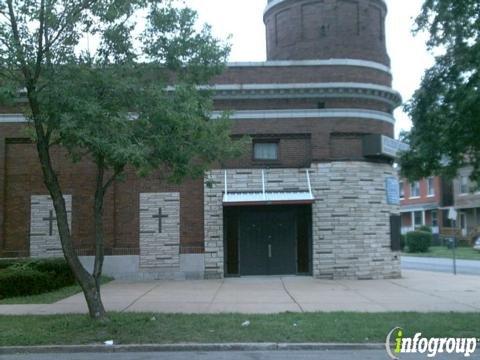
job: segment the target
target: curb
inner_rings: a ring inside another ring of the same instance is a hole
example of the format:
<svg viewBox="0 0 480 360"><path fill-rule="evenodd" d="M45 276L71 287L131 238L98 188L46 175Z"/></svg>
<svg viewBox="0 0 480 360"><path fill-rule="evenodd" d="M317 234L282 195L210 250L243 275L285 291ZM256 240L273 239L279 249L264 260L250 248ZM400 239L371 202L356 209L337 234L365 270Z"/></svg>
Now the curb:
<svg viewBox="0 0 480 360"><path fill-rule="evenodd" d="M349 344L327 343L235 343L213 344L156 344L142 345L138 344L126 345L115 345L111 346L101 345L70 345L66 346L58 345L36 346L10 346L0 347L0 354L5 355L20 354L18 353L29 354L64 353L114 353L137 352L188 352L207 351L211 352L232 351L337 351L368 350L381 350L385 348L385 344Z"/></svg>

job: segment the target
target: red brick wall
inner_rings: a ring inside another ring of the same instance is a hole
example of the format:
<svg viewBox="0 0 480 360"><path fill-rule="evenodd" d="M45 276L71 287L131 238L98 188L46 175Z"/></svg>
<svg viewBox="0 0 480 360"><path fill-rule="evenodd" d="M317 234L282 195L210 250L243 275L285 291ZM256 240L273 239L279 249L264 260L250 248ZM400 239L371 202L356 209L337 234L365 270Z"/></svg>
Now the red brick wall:
<svg viewBox="0 0 480 360"><path fill-rule="evenodd" d="M296 168L309 167L311 162L311 140L309 134L300 134L296 135L286 134L280 134L266 137L261 135L252 135L251 141L247 146L247 152L239 158L232 160L226 161L220 166L223 168L237 168L241 169L248 168L283 167ZM258 161L253 158L253 142L258 139L278 142L279 156L278 161Z"/></svg>
<svg viewBox="0 0 480 360"><path fill-rule="evenodd" d="M118 181L111 187L105 198L105 214L104 219L107 254L138 254L138 237L139 221L138 204L140 192L161 192L178 191L181 195L181 247L187 251L200 251L203 247L203 179L188 180L180 185L168 184L160 171L146 178L138 178L133 171L128 171L124 181ZM0 209L0 256L25 256L29 253L30 195L47 194L41 172L34 145L28 143L20 125L7 125L1 124L0 131L2 136L9 136L6 141L2 138L0 145L5 141L6 145L0 147L0 168L3 172L0 177L2 199ZM72 237L76 248L82 250L82 254L91 254L94 234L93 221L93 200L95 185L95 166L88 160L73 165L62 150L56 149L52 151L52 156L64 193L73 196Z"/></svg>
<svg viewBox="0 0 480 360"><path fill-rule="evenodd" d="M321 98L313 99L286 99L264 100L216 100L214 103L216 110L224 110L231 111L235 110L239 111L244 110L271 110L294 109L318 109L319 103L323 103L326 109L332 108L341 109L364 109L389 112L390 106L383 102L366 99L359 99Z"/></svg>
<svg viewBox="0 0 480 360"><path fill-rule="evenodd" d="M441 182L439 177L434 177L435 196L428 196L428 188L427 179L422 179L419 181L420 185L420 198L411 198L410 188L410 184L407 179L403 179L403 185L405 197L401 202L401 205L411 205L427 203L431 204L432 203L440 203L441 199Z"/></svg>
<svg viewBox="0 0 480 360"><path fill-rule="evenodd" d="M246 134L259 136L272 134L310 134L311 138L311 157L312 161L326 161L338 158L335 154L335 150L331 150L331 137L333 133L359 136L362 134L383 134L393 137L393 133L394 129L392 124L384 122L365 119L332 119L324 118L316 119L301 118L292 120L284 119L244 120L234 121L233 134L239 135ZM359 149L358 144L353 147L347 148L341 158L347 157L359 159Z"/></svg>
<svg viewBox="0 0 480 360"><path fill-rule="evenodd" d="M231 66L227 68L223 74L213 79L211 84L256 84L295 83L311 83L334 82L351 82L368 83L387 86L391 86L392 82L392 78L391 74L378 70L365 67L351 66L330 66ZM356 58L354 56L349 58Z"/></svg>
<svg viewBox="0 0 480 360"><path fill-rule="evenodd" d="M386 51L384 23L385 25L386 8L381 0L360 0L356 1L342 0L328 0L313 2L309 0L289 0L281 3L266 13L264 19L267 30L267 59L272 60L350 58L370 60L380 62L388 65L390 61Z"/></svg>
<svg viewBox="0 0 480 360"><path fill-rule="evenodd" d="M280 146L280 161L274 164L261 163L253 160L251 150L244 157L228 162L223 166L236 168L275 166L286 167L307 167L313 161L324 161L350 159L361 160L361 138L363 134L384 134L393 137L393 125L385 122L362 119L351 119L302 118L296 119L233 120L232 134L236 136L247 134L255 138L270 137L278 139ZM105 200L105 230L107 253L125 254L138 252L138 198L140 192L180 191L181 197L181 244L183 253L201 251L203 244L203 179L189 180L180 185L167 184L162 173L158 172L145 179L140 179L130 170L124 181L116 182L109 191ZM25 143L26 135L22 124L0 124L0 256L14 256L28 254L28 236L30 217L30 195L35 194L46 194L34 146ZM382 71L360 67L332 66L314 67L232 67L214 81L220 84L259 83L349 82L364 82L390 86L392 76ZM95 169L91 162L85 161L73 165L62 151L55 151L53 158L65 193L73 195L72 237L76 247L86 254L90 253L92 248L93 228L92 210L94 189ZM315 108L319 105L317 99L285 99L281 100L261 100L215 101L217 110L296 109ZM328 98L322 100L327 108L360 108L389 112L384 103L373 100ZM16 113L20 110L3 108L0 113Z"/></svg>
<svg viewBox="0 0 480 360"><path fill-rule="evenodd" d="M248 134L258 137L270 136L280 140L280 162L268 166L295 167L304 167L309 165L311 161L323 161L343 159L359 159L361 151L361 136L365 133L383 133L393 137L393 125L386 123L362 119L271 119L234 121L233 134ZM160 171L144 179L139 179L132 171L128 171L125 179L116 183L109 191L105 200L105 232L107 253L136 253L138 249L138 193L145 192L179 191L181 195L181 246L188 251L197 251L203 247L203 179L189 180L180 185L168 184ZM4 257L28 254L28 236L30 217L30 196L34 194L46 194L34 145L27 143L23 125L9 125L1 124L0 128L1 138L6 144L0 148L0 168L6 173L0 179L3 183L3 199L0 211L1 227L0 248ZM86 254L92 249L93 225L92 211L95 175L95 167L88 160L73 165L62 150L53 150L54 164L65 193L73 195L72 235L75 246ZM228 167L234 168L266 166L266 164L253 161L251 151L242 158L225 164Z"/></svg>

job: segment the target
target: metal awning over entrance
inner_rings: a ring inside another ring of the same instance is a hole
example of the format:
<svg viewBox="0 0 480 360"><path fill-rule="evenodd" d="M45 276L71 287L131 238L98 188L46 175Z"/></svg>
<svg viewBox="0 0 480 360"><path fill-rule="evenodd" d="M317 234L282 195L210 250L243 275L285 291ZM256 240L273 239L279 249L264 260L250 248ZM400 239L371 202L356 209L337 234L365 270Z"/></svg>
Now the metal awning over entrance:
<svg viewBox="0 0 480 360"><path fill-rule="evenodd" d="M223 206L238 206L261 205L305 204L309 204L313 203L315 199L312 192L309 171L305 170L306 176L306 186L309 191L294 191L290 192L286 191L268 191L266 183L265 170L262 170L261 177L262 175L262 191L240 192L233 191L229 192L227 177L227 171L225 171L225 188L223 200Z"/></svg>

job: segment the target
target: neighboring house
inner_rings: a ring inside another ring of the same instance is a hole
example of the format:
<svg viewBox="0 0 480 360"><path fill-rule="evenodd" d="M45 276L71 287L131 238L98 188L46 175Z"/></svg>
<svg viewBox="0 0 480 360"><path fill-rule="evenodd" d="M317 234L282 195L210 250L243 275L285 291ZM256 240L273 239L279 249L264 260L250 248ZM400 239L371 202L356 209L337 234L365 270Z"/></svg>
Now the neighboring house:
<svg viewBox="0 0 480 360"><path fill-rule="evenodd" d="M405 179L400 180L400 192L401 206L400 210L402 218L402 232L403 234L416 229L422 226L427 226L431 228L434 235L442 235L451 225L448 219L448 207L453 205L452 187L451 182L440 177L430 177L418 181L410 182Z"/></svg>
<svg viewBox="0 0 480 360"><path fill-rule="evenodd" d="M465 167L460 170L457 177L453 183L455 204L458 214L458 227L460 231L460 235L465 239L471 241L474 236L480 234L480 191L475 184L470 181L471 167Z"/></svg>
<svg viewBox="0 0 480 360"><path fill-rule="evenodd" d="M270 0L264 13L267 39L267 62L231 63L224 73L212 80L216 118L225 110L232 110L232 137L248 135L253 139L249 152L243 157L220 165L205 174L205 179L186 180L180 185L168 184L160 171L142 180L130 171L123 181L116 182L105 198L106 271L115 275L142 278L221 278L225 276L299 274L328 279L348 278L353 279L392 278L401 276L396 232L399 217L396 172L392 165L398 144L393 138L395 121L393 111L401 102L400 94L392 89L392 77L385 39L386 4L383 0L329 1L295 0ZM34 146L25 133L26 122L18 109L0 109L0 257L31 256L36 257L59 256L61 251L53 208L44 186ZM91 200L94 192L95 166L87 161L72 165L59 150L53 154L65 194L74 246L87 264L95 251ZM430 213L420 213L423 223L434 216Z"/></svg>

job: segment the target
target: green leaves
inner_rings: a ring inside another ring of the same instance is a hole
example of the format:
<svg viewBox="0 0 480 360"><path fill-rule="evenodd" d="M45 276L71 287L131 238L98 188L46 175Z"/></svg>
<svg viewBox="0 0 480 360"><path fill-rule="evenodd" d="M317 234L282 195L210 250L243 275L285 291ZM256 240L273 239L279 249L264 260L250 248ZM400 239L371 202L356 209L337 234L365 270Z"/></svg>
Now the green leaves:
<svg viewBox="0 0 480 360"><path fill-rule="evenodd" d="M472 180L479 182L480 176L480 99L480 1L476 0L457 1L453 0L425 0L422 11L417 20L417 30L430 31L429 47L438 49L442 54L437 56L435 65L426 72L421 85L405 108L411 116L414 126L407 138L413 149L401 158L402 172L411 179L427 176L432 174L443 174L451 177L455 176L459 167L473 165Z"/></svg>
<svg viewBox="0 0 480 360"><path fill-rule="evenodd" d="M119 173L127 166L133 166L143 176L158 168L166 169L169 179L179 181L186 176L199 176L210 165L216 161L239 154L241 142L234 143L230 137L229 124L226 119L211 121L212 102L210 93L199 89L196 85L206 83L222 71L229 52L228 46L212 36L209 26L197 27L197 13L189 8L176 8L173 1L133 0L6 0L10 7L0 2L0 12L4 15L0 20L0 101L14 98L15 89L27 88L29 108L35 129L34 139L46 139L48 145L60 145L67 149L73 161L92 159L100 167Z"/></svg>

